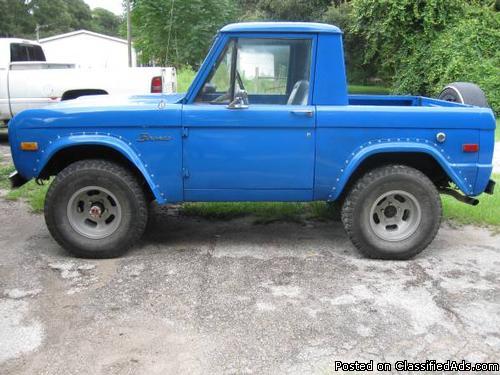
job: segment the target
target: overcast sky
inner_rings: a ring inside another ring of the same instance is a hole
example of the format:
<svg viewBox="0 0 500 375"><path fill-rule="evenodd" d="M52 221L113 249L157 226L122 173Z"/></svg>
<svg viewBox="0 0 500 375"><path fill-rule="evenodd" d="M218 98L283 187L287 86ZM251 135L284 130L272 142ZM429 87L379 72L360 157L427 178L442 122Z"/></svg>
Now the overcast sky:
<svg viewBox="0 0 500 375"><path fill-rule="evenodd" d="M122 10L122 0L83 0L93 9L99 7L106 9L118 15L121 15L123 11Z"/></svg>

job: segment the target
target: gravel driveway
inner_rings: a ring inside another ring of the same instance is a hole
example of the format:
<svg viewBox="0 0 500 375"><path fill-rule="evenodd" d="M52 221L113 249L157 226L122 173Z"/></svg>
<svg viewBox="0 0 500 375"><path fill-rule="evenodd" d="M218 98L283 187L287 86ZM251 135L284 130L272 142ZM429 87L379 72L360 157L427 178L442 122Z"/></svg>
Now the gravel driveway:
<svg viewBox="0 0 500 375"><path fill-rule="evenodd" d="M212 223L159 214L141 244L122 259L93 261L68 257L50 238L40 215L30 215L22 203L0 201L1 216L0 305L0 364L3 374L215 374L221 373L288 374L323 374L331 372L335 360L385 360L466 359L472 361L498 361L500 350L500 238L485 230L473 227L453 228L445 224L432 246L416 259L408 262L363 260L349 242L339 224L329 223L253 225L248 219Z"/></svg>
<svg viewBox="0 0 500 375"><path fill-rule="evenodd" d="M41 215L32 215L23 203L0 200L0 366L2 374L322 374L332 373L335 360L382 361L437 359L441 360L500 361L500 236L480 228L443 225L434 243L415 260L404 262L366 260L360 257L348 240L339 224L314 222L307 225L281 223L254 225L250 219L214 223L170 215L168 211L159 211L142 242L122 259L93 261L71 258L50 238Z"/></svg>

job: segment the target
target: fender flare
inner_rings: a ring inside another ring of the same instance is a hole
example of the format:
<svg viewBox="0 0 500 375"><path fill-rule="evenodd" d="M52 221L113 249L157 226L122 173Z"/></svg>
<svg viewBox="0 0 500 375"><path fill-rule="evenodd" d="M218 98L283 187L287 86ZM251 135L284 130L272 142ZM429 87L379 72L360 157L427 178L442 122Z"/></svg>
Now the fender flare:
<svg viewBox="0 0 500 375"><path fill-rule="evenodd" d="M405 141L378 140L369 142L361 146L355 151L351 152L338 172L336 179L336 185L332 189L329 200L335 200L340 196L352 175L363 162L368 158L374 155L386 153L421 153L429 155L439 164L454 183L466 194L472 194L472 186L467 184L467 178L460 175L462 173L462 169L471 166L468 164L454 164L450 156L442 149L438 145L422 139L417 141L415 140L407 141L405 137Z"/></svg>
<svg viewBox="0 0 500 375"><path fill-rule="evenodd" d="M42 150L43 156L37 164L36 175L39 175L41 172L58 152L67 149L77 146L102 146L110 148L118 152L134 165L135 165L149 186L159 204L164 203L166 200L159 190L158 186L147 169L147 164L141 158L141 154L133 147L132 143L125 140L120 136L110 134L110 133L103 134L97 133L82 133L76 134L74 133L66 137L59 137L54 141L49 141L46 148Z"/></svg>

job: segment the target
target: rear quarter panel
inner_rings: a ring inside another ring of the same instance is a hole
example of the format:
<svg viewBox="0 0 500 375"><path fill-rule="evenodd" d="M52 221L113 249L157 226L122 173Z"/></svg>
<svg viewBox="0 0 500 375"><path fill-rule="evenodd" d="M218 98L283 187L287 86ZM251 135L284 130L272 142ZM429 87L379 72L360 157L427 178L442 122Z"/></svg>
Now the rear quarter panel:
<svg viewBox="0 0 500 375"><path fill-rule="evenodd" d="M353 172L369 156L383 152L421 152L431 155L443 168L464 194L472 196L480 194L484 189L492 171L492 162L495 121L491 110L479 108L359 106L319 106L317 110L317 136L315 190L315 199L334 200L338 198ZM466 143L480 143L480 153L464 153L461 146ZM442 143L436 142L436 135L441 132L446 133L446 141Z"/></svg>

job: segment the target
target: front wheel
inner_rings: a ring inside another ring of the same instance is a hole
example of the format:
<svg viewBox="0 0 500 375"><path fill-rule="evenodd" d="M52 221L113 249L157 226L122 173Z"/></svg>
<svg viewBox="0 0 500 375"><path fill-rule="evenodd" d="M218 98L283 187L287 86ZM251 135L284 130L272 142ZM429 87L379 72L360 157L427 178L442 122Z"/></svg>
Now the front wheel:
<svg viewBox="0 0 500 375"><path fill-rule="evenodd" d="M88 258L109 258L121 255L140 238L144 231L147 222L148 212L147 201L143 190L136 177L123 167L115 163L103 160L84 160L72 164L59 173L49 189L45 201L45 218L48 229L56 241L63 247L76 256Z"/></svg>
<svg viewBox="0 0 500 375"><path fill-rule="evenodd" d="M372 170L359 179L347 196L342 209L342 219L345 229L351 240L361 253L370 258L403 260L408 259L418 254L426 248L434 238L439 228L442 215L442 207L438 192L431 180L421 172L413 168L401 165L389 165Z"/></svg>

